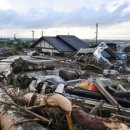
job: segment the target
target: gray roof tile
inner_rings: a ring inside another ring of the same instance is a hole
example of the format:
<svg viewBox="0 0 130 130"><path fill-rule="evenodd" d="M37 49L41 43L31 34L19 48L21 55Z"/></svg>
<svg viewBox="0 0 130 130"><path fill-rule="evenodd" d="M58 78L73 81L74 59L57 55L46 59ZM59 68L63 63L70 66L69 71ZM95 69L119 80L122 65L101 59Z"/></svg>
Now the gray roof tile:
<svg viewBox="0 0 130 130"><path fill-rule="evenodd" d="M60 52L73 52L79 50L80 48L84 48L89 46L87 45L86 44L86 43L74 36L70 35L59 35L55 37L45 36L42 37L36 41L30 46L32 48L36 46L34 45L36 45L43 40L45 40L49 43Z"/></svg>
<svg viewBox="0 0 130 130"><path fill-rule="evenodd" d="M57 37L61 39L62 40L75 49L78 50L82 48L84 48L88 47L85 42L84 42L78 38L72 35L58 35Z"/></svg>

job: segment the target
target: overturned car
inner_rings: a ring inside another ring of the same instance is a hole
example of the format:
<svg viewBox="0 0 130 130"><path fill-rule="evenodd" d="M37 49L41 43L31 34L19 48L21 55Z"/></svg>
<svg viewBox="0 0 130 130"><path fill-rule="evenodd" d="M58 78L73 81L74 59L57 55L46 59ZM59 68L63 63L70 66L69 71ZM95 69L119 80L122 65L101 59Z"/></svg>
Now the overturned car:
<svg viewBox="0 0 130 130"><path fill-rule="evenodd" d="M116 70L122 73L122 72L126 72L127 71L125 62L118 57L106 44L102 42L103 43L100 43L97 47L93 49L93 48L80 49L75 55L75 60L79 63L81 63L85 65L86 66L94 66L100 69L101 70L111 69Z"/></svg>

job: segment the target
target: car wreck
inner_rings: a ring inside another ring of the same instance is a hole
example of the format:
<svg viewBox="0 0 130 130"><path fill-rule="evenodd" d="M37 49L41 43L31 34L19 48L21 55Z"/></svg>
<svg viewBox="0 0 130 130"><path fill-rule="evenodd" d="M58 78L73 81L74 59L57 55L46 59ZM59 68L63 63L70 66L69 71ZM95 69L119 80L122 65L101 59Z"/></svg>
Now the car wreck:
<svg viewBox="0 0 130 130"><path fill-rule="evenodd" d="M123 73L123 72L127 72L127 69L124 61L119 58L105 43L101 43L95 48L89 48L83 49L81 48L75 55L75 57L74 55L76 61L80 63L83 63L84 65L89 67L90 66L94 66L94 64L96 68L96 65L99 70L100 70L113 69Z"/></svg>

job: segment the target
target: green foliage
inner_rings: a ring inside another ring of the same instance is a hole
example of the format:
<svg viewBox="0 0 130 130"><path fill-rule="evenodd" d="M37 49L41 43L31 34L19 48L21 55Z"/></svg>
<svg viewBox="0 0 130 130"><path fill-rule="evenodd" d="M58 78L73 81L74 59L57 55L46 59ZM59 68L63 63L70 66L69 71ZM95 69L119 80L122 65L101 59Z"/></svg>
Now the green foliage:
<svg viewBox="0 0 130 130"><path fill-rule="evenodd" d="M12 41L14 40L7 40L9 41L4 42L6 41L0 41L0 48L6 48L10 47L8 48L13 47L15 48L18 49L16 48L20 49L24 48L28 48L30 44L30 41L24 41L24 42L21 40ZM16 43L15 44L15 42L16 42Z"/></svg>
<svg viewBox="0 0 130 130"><path fill-rule="evenodd" d="M127 53L130 53L130 46L126 46L128 47L125 47L123 51Z"/></svg>

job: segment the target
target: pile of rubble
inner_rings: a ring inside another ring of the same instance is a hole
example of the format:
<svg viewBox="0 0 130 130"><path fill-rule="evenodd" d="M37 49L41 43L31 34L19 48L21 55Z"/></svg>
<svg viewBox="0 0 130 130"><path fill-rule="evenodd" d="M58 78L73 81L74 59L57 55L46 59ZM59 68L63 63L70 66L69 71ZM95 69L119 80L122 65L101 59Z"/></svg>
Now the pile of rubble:
<svg viewBox="0 0 130 130"><path fill-rule="evenodd" d="M122 69L119 67L121 71L117 70L113 66L112 70L107 64L100 66L101 65L91 64L94 62L89 62L89 70L88 67L87 60L81 60L79 65L79 58L74 60L68 59L51 59L38 57L28 58L18 57L10 61L10 68L8 65L7 69L1 69L0 96L0 126L2 130L31 130L35 129L42 130L83 130L87 129L92 130L130 130L129 125L130 127L130 93L129 89L130 79L129 74L125 75L121 73ZM94 58L88 58L92 60Z"/></svg>

